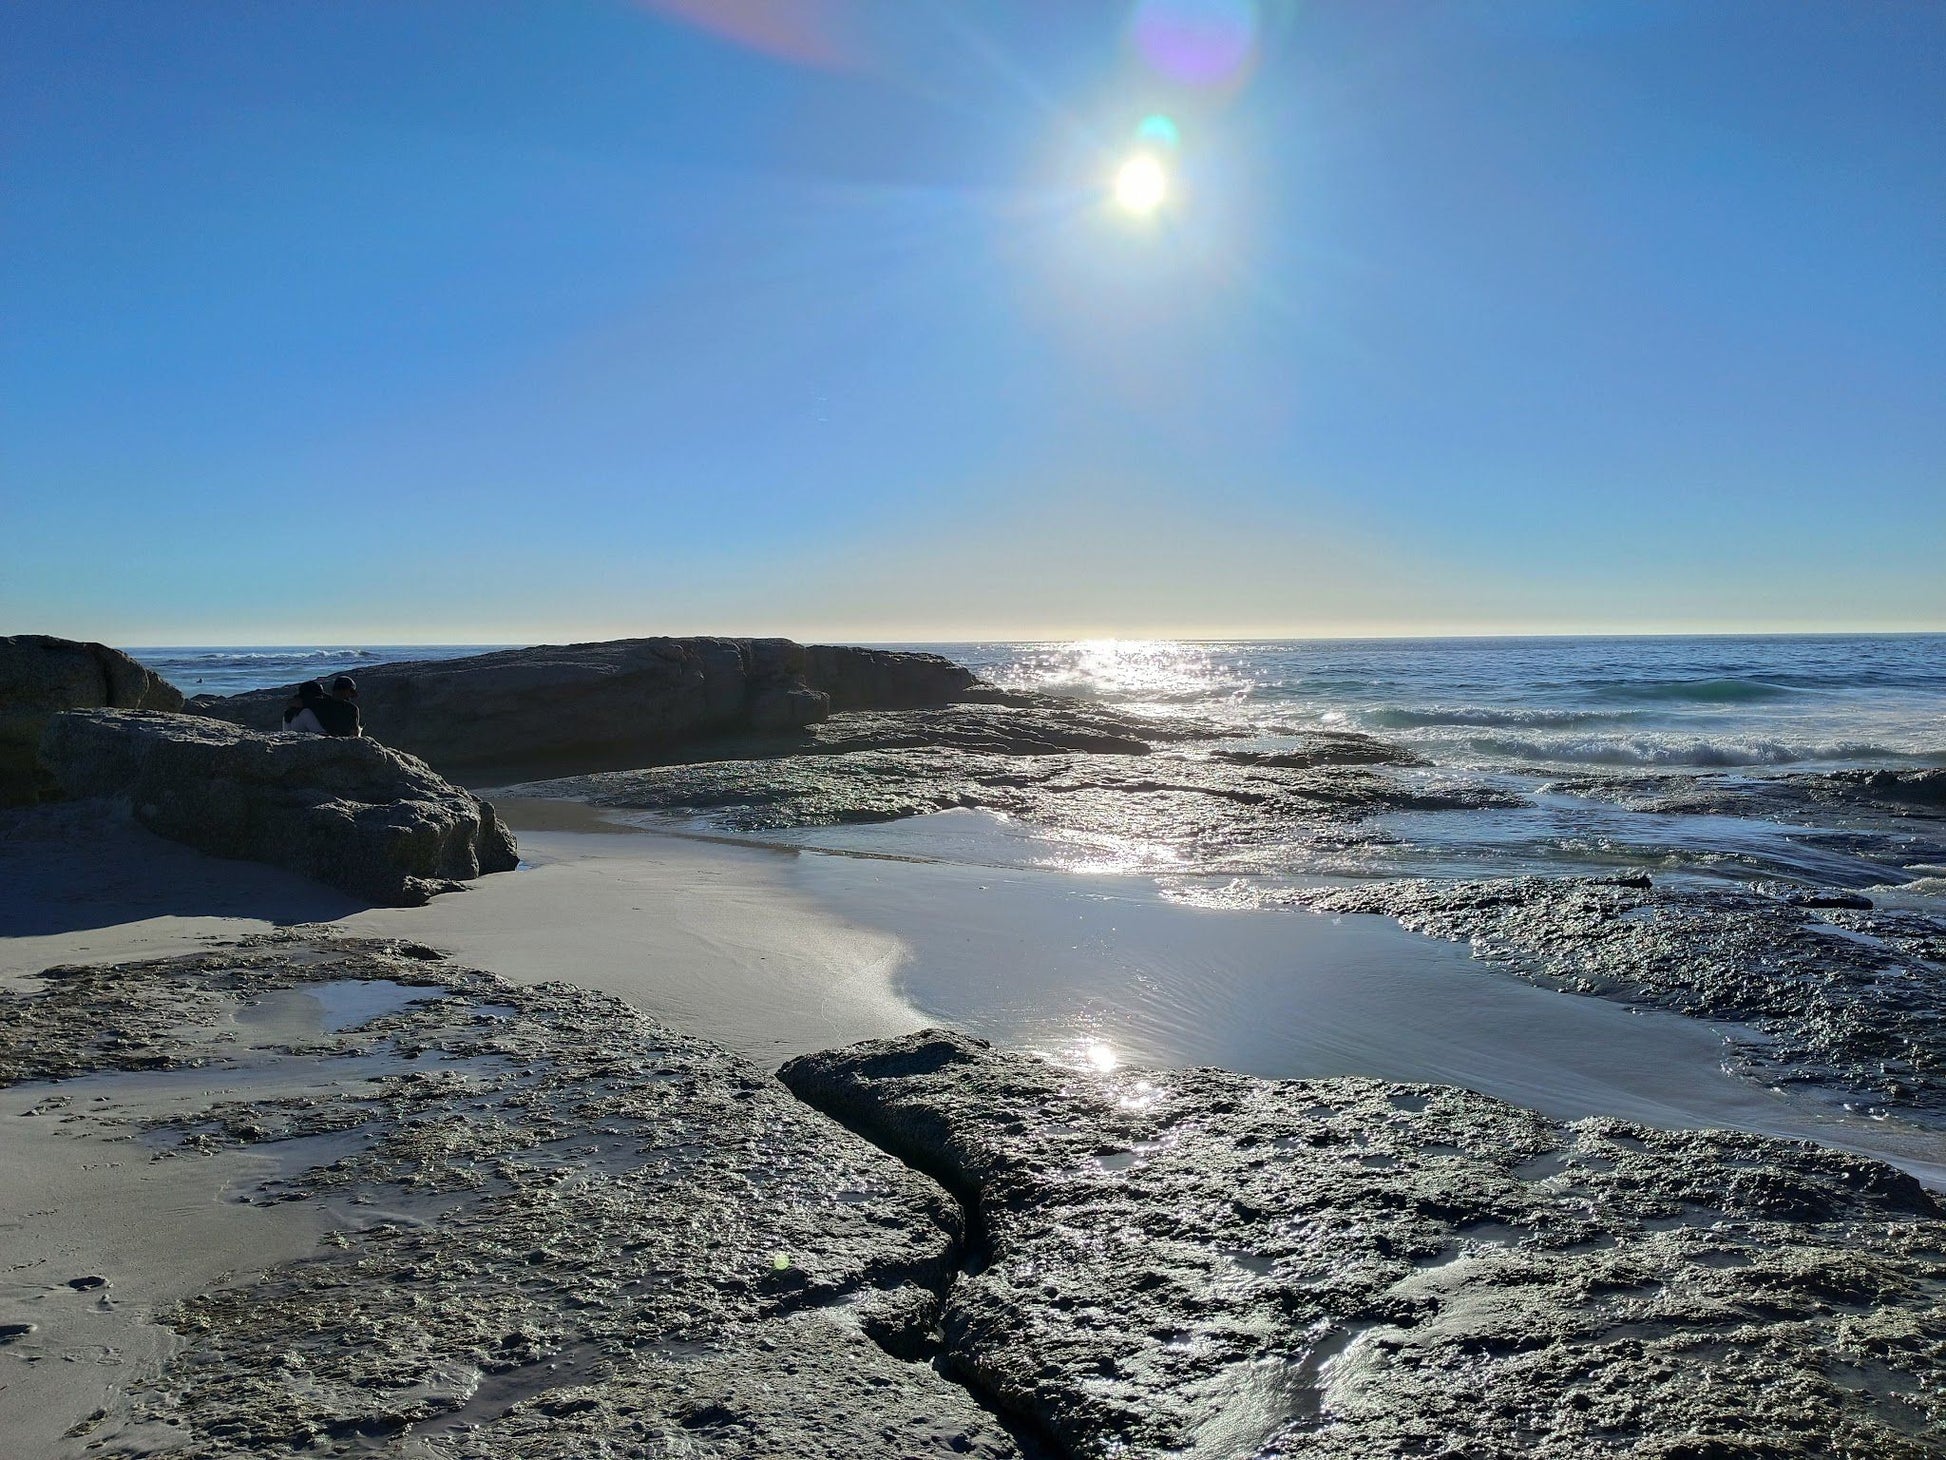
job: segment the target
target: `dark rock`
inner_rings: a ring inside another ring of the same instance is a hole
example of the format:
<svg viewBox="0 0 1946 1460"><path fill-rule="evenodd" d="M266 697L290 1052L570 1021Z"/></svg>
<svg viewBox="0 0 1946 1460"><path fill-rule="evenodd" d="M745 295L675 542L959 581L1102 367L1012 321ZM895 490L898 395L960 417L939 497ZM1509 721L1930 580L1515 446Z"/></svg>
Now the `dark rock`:
<svg viewBox="0 0 1946 1460"><path fill-rule="evenodd" d="M919 709L951 703L980 683L970 671L938 655L843 646L814 645L803 648L803 676L812 687L829 696L833 711Z"/></svg>
<svg viewBox="0 0 1946 1460"><path fill-rule="evenodd" d="M1833 772L1817 778L1805 778L1815 792L1833 800L1851 800L1898 808L1913 808L1927 812L1946 812L1946 767L1915 770L1866 770Z"/></svg>
<svg viewBox="0 0 1946 1460"><path fill-rule="evenodd" d="M0 805L28 804L56 790L38 759L38 747L49 717L64 710L108 707L180 712L184 703L180 692L124 653L101 644L34 635L0 636Z"/></svg>
<svg viewBox="0 0 1946 1460"><path fill-rule="evenodd" d="M0 1345L9 1344L36 1332L37 1325L30 1322L8 1322L0 1324Z"/></svg>
<svg viewBox="0 0 1946 1460"><path fill-rule="evenodd" d="M67 1286L78 1291L85 1291L103 1288L108 1286L108 1281L105 1277L98 1275L90 1275L67 1280Z"/></svg>
<svg viewBox="0 0 1946 1460"><path fill-rule="evenodd" d="M971 1207L981 1261L950 1290L942 1318L946 1359L999 1407L1046 1429L1070 1456L1302 1456L1312 1460L1468 1457L1735 1454L1801 1460L1838 1454L1909 1460L1945 1455L1946 1399L1934 1381L1946 1356L1946 1302L1938 1283L1946 1226L1930 1196L1905 1174L1858 1157L1732 1132L1667 1132L1600 1119L1565 1125L1467 1091L1353 1079L1271 1082L1214 1070L1079 1072L940 1030L792 1060L781 1076L798 1094L959 1191Z"/></svg>
<svg viewBox="0 0 1946 1460"><path fill-rule="evenodd" d="M832 708L898 708L945 703L976 680L970 672L936 655L799 645L783 639L650 638L502 651L450 660L362 666L356 672L366 733L446 769L639 764L687 743L733 734L786 732L822 720ZM293 686L228 697L198 697L196 711L265 731L278 729Z"/></svg>
<svg viewBox="0 0 1946 1460"><path fill-rule="evenodd" d="M1790 906L1810 908L1832 908L1867 911L1874 909L1873 900L1859 893L1839 889L1791 883L1768 879L1751 882L1750 890Z"/></svg>
<svg viewBox="0 0 1946 1460"><path fill-rule="evenodd" d="M1002 812L1056 833L1080 833L1169 846L1186 865L1207 869L1285 848L1305 838L1334 837L1368 817L1390 811L1467 809L1525 804L1520 798L1492 787L1405 777L1388 765L1331 763L1298 767L1238 763L1158 743L1138 757L1134 742L1112 754L1066 748L1059 742L1092 739L1101 718L1091 713L1068 727L1040 713L978 707L936 713L910 732L924 744L900 745L897 725L874 724L853 741L842 716L816 730L814 748L758 759L704 761L543 781L520 788L527 794L573 798L620 809L700 813L737 830L882 821L964 807ZM876 741L893 741L892 748L850 749Z"/></svg>
<svg viewBox="0 0 1946 1460"><path fill-rule="evenodd" d="M415 905L463 880L516 867L516 842L487 803L447 783L419 761L369 739L257 733L196 716L99 709L55 716L44 735L41 756L67 795L125 800L143 827L213 855L270 862L380 904Z"/></svg>
<svg viewBox="0 0 1946 1460"><path fill-rule="evenodd" d="M1067 752L1108 755L1148 755L1153 743L1214 737L1222 732L1213 727L1157 723L1107 708L1069 703L1050 706L1016 707L973 703L898 712L855 712L836 714L780 749L802 754L845 754L872 750L947 749L992 756L1040 756Z"/></svg>
<svg viewBox="0 0 1946 1460"><path fill-rule="evenodd" d="M1752 816L1810 826L1876 827L1912 835L1914 822L1937 821L1946 810L1946 768L1779 773L1775 774L1663 772L1557 778L1556 789L1659 814Z"/></svg>
<svg viewBox="0 0 1946 1460"><path fill-rule="evenodd" d="M309 1203L326 1238L308 1259L236 1277L157 1316L178 1340L157 1370L123 1378L93 1441L107 1453L149 1453L143 1440L168 1423L173 1455L428 1453L482 1460L579 1460L590 1455L1017 1460L1006 1429L933 1368L889 1352L923 1353L958 1252L963 1214L937 1186L794 1099L772 1078L718 1048L647 1021L621 1002L561 985L515 986L448 962L431 967L382 943L285 937L183 958L79 971L28 997L0 991L0 1072L45 1078L44 1055L86 1048L107 1007L131 1042L101 1057L107 1071L220 1060L249 1080L142 1113L139 1095L76 1116L177 1159L329 1135L331 1150L246 1192L251 1202ZM237 1019L246 1004L325 983L376 979L415 984L426 997L364 1029L320 1033L294 1053Z"/></svg>
<svg viewBox="0 0 1946 1460"><path fill-rule="evenodd" d="M1427 763L1420 757L1395 745L1358 732L1307 731L1296 737L1300 742L1297 746L1276 752L1227 750L1213 751L1211 756L1234 764L1277 768L1298 769L1336 765L1380 765L1419 766Z"/></svg>

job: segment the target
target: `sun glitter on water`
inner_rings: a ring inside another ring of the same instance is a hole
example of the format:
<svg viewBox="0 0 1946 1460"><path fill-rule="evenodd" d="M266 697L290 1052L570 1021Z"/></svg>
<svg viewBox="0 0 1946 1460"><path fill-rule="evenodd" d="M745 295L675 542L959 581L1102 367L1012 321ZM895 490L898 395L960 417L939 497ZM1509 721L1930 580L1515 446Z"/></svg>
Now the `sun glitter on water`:
<svg viewBox="0 0 1946 1460"><path fill-rule="evenodd" d="M1139 153L1124 160L1115 177L1113 187L1116 202L1125 211L1138 217L1152 215L1167 198L1169 187L1168 173L1156 156L1147 153Z"/></svg>

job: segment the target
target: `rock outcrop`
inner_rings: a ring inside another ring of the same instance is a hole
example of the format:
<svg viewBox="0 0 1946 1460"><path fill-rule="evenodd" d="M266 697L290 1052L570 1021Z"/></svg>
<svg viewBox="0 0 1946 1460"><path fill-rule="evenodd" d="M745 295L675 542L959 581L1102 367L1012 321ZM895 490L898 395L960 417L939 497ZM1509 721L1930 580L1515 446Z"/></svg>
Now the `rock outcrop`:
<svg viewBox="0 0 1946 1460"><path fill-rule="evenodd" d="M444 781L420 761L369 739L302 735L268 735L196 716L117 710L63 712L48 722L40 758L67 796L124 799L144 827L213 855L273 863L379 904L414 905L483 873L513 870L517 863L516 843L488 803Z"/></svg>
<svg viewBox="0 0 1946 1460"><path fill-rule="evenodd" d="M922 709L952 702L979 686L972 672L938 655L847 646L814 645L803 647L801 675L814 689L828 696L833 711ZM753 641L759 643L786 644L790 641Z"/></svg>
<svg viewBox="0 0 1946 1460"><path fill-rule="evenodd" d="M1946 814L1946 767L1908 770L1877 769L1833 772L1818 779L1823 783L1817 788L1830 800L1855 800L1869 805L1888 806L1897 809L1912 808L1921 814Z"/></svg>
<svg viewBox="0 0 1946 1460"><path fill-rule="evenodd" d="M1810 844L1843 845L1843 837L1861 831L1887 831L1919 855L1946 851L1937 826L1946 820L1946 766L1759 773L1694 774L1688 771L1657 770L1618 774L1557 776L1551 779L1555 791L1621 805L1632 811L1663 815L1711 815L1786 822L1807 828Z"/></svg>
<svg viewBox="0 0 1946 1460"><path fill-rule="evenodd" d="M736 831L880 821L964 808L1001 812L1051 832L1129 838L1167 845L1192 866L1243 865L1305 837L1343 838L1356 824L1387 812L1468 809L1525 805L1512 793L1434 773L1409 775L1381 750L1335 744L1273 756L1210 753L1157 736L1118 731L1129 719L1091 709L1064 714L980 705L924 714L834 717L791 743L747 759L700 760L536 781L522 791L628 810L703 814Z"/></svg>
<svg viewBox="0 0 1946 1460"><path fill-rule="evenodd" d="M503 651L457 659L360 667L356 673L366 733L454 772L557 765L580 768L641 763L688 742L735 734L785 732L815 723L835 708L899 708L944 704L978 683L970 672L936 655L797 644L783 639L649 638ZM198 712L259 729L273 730L294 687L195 701Z"/></svg>
<svg viewBox="0 0 1946 1460"><path fill-rule="evenodd" d="M312 1222L324 1239L307 1259L233 1278L149 1318L175 1335L158 1372L117 1366L94 1412L59 1417L92 1453L167 1453L195 1460L251 1455L439 1455L474 1460L740 1456L798 1460L1020 1460L1006 1428L920 1357L960 1249L962 1212L938 1186L794 1099L774 1079L720 1049L648 1021L623 1002L560 985L512 986L415 946L286 937L167 961L50 970L31 996L0 993L0 1082L41 1079L26 1113L185 1164L242 1151L265 1157L232 1200ZM31 1331L4 1351L0 1364L98 1358ZM212 1075L145 1110L154 1069L200 1067ZM17 1292L62 1277L15 1274ZM85 1097L58 1081L93 1071ZM124 1091L113 1071L139 1072Z"/></svg>
<svg viewBox="0 0 1946 1460"><path fill-rule="evenodd" d="M0 636L0 805L29 804L55 789L38 760L38 747L50 716L71 709L114 708L179 711L185 702L180 692L126 654L98 643L74 641L41 635Z"/></svg>
<svg viewBox="0 0 1946 1460"><path fill-rule="evenodd" d="M1041 1426L1072 1457L1242 1456L1356 1460L1433 1456L1588 1460L1595 1456L1921 1459L1945 1455L1946 1222L1925 1189L1893 1167L1812 1146L1729 1132L1667 1132L1599 1118L1566 1125L1462 1089L1349 1079L1274 1082L1218 1071L1077 1071L940 1030L792 1060L780 1073L794 1092L955 1189L970 1208L977 1257L949 1292L942 1320L945 1359L1002 1410Z"/></svg>

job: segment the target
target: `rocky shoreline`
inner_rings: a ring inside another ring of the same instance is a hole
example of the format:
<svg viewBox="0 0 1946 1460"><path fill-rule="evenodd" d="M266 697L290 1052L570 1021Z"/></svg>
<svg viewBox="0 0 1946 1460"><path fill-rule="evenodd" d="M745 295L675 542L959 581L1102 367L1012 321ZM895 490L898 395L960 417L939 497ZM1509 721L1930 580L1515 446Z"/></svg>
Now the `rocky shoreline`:
<svg viewBox="0 0 1946 1460"><path fill-rule="evenodd" d="M1351 732L1310 732L1276 753L1231 747L1220 728L1185 719L1157 720L1093 705L1023 699L1013 704L958 704L913 715L840 715L747 755L732 741L714 758L553 779L518 787L520 794L563 797L625 814L698 817L742 833L887 821L964 808L999 813L1052 836L1169 848L1170 895L1203 907L1280 907L1384 915L1415 931L1468 943L1485 962L1548 987L1732 1025L1742 1071L1765 1082L1812 1086L1843 1100L1934 1122L1946 1115L1946 920L1927 910L1876 907L1872 897L1801 874L1732 881L1658 875L1360 879L1340 885L1287 885L1286 868L1385 846L1390 819L1422 813L1513 811L1530 805L1523 792L1430 769L1382 739ZM1946 855L1936 803L1946 771L1915 771L1689 779L1681 802L1666 784L1609 782L1607 794L1655 812L1740 810L1803 829L1805 845L1843 844L1862 854L1894 841L1908 859Z"/></svg>
<svg viewBox="0 0 1946 1460"><path fill-rule="evenodd" d="M1211 1071L1074 1071L939 1030L797 1060L777 1080L605 998L560 985L517 988L416 945L294 933L162 962L54 969L3 1003L0 1078L28 1120L137 1143L151 1161L193 1163L240 1150L277 1163L236 1197L254 1207L317 1212L315 1253L183 1299L152 1316L172 1337L160 1370L117 1386L72 1426L76 1453L568 1455L1281 1455L1868 1455L1893 1460L1942 1454L1946 1220L1930 1195L1892 1168L1799 1143L1588 1121L1567 1127L1461 1090L1351 1079L1281 1083ZM90 1292L48 1278L41 1305L115 1302L114 1272ZM7 1357L57 1363L27 1304Z"/></svg>
<svg viewBox="0 0 1946 1460"><path fill-rule="evenodd" d="M420 1439L451 1455L581 1455L597 1439L614 1453L883 1454L1015 1455L1005 1427L912 1354L922 1348L961 1241L960 1209L938 1188L809 1109L735 1057L647 1021L616 1001L566 987L516 988L414 946L289 936L161 963L49 970L41 992L7 1000L0 1026L0 1079L36 1081L26 1116L76 1126L114 1122L164 1070L234 1094L176 1099L163 1114L120 1116L121 1134L146 1146L152 1160L191 1162L234 1148L277 1157L281 1172L237 1195L244 1203L318 1206L326 1224L315 1256L199 1294L155 1316L175 1337L174 1356L75 1427L91 1449L210 1457L287 1451L345 1455ZM33 1331L13 1339L10 1358L35 1359ZM87 1098L68 1097L63 1081L90 1075Z"/></svg>
<svg viewBox="0 0 1946 1460"><path fill-rule="evenodd" d="M938 656L760 639L644 639L511 650L435 662L381 664L364 673L359 696L367 734L353 738L283 735L283 710L299 686L191 701L128 656L105 645L28 635L0 638L0 806L66 799L101 799L126 805L142 826L211 854L284 866L378 904L415 905L478 877L518 866L517 846L488 803L446 780L443 773L555 761L581 770L618 756L626 763L724 736L798 731L840 710L911 710L987 691L970 672Z"/></svg>
<svg viewBox="0 0 1946 1460"><path fill-rule="evenodd" d="M1565 1127L1462 1089L1359 1080L1268 1081L1216 1071L1068 1070L940 1030L791 1062L781 1076L800 1095L961 1192L976 1216L980 1260L950 1291L941 1323L947 1354L1007 1411L1032 1415L1070 1455L1628 1455L1915 1456L1941 1454L1946 1398L1936 1383L1946 1351L1942 1211L1918 1184L1886 1167L1801 1144L1716 1132L1668 1132L1597 1119Z"/></svg>
<svg viewBox="0 0 1946 1460"><path fill-rule="evenodd" d="M776 1076L609 997L557 982L518 985L410 940L348 937L319 925L164 959L56 967L0 990L0 1131L60 1167L102 1150L209 1185L303 1256L214 1271L151 1303L127 1274L20 1266L0 1290L0 1360L43 1378L86 1353L108 1354L48 1453L525 1456L1390 1456L1921 1457L1946 1455L1946 1210L1910 1176L1868 1157L1733 1131L1668 1131L1605 1118L1565 1123L1450 1085L1068 1066L939 1029L796 1057ZM834 825L977 807L1076 837L1150 838L1238 881L1204 880L1189 900L1382 915L1551 988L1738 1025L1745 1074L1863 1096L1904 1117L1946 1117L1946 922L1817 879L1407 878L1263 889L1247 879L1302 849L1382 844L1399 815L1521 810L1528 792L1447 773L1372 735L1310 730L1263 750L1206 723L995 690L938 657L734 639L631 640L361 670L370 740L272 735L285 690L190 702L101 645L0 640L8 776L14 799L74 798L196 849L293 870L370 905L414 905L518 864L515 839L470 785L545 769L520 792L749 830ZM1750 808L1831 844L1935 846L1942 774L1931 770L1601 783L1617 802L1668 815ZM77 1325L121 1337L88 1350Z"/></svg>

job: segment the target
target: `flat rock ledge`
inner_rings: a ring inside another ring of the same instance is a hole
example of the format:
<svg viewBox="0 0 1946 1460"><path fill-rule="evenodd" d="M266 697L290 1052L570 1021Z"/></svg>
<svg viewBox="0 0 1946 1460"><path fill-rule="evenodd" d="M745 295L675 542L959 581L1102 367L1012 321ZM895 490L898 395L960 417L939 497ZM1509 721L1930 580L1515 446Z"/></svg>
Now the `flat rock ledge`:
<svg viewBox="0 0 1946 1460"><path fill-rule="evenodd" d="M1887 1165L1807 1145L1727 1132L1666 1132L1605 1119L1565 1124L1456 1088L1344 1079L1274 1082L1217 1071L1076 1071L949 1032L930 1031L791 1061L781 1077L797 1094L958 1191L971 1213L973 1253L942 1314L946 1358L1000 1409L1035 1423L1070 1457L1121 1457L1653 1457L1662 1460L1909 1460L1946 1455L1946 1219L1924 1188Z"/></svg>
<svg viewBox="0 0 1946 1460"><path fill-rule="evenodd" d="M790 741L766 747L762 756L646 766L538 781L522 790L627 810L701 814L737 830L883 821L961 808L1001 812L1050 831L1153 839L1179 849L1193 864L1256 867L1258 854L1285 855L1294 841L1341 836L1364 820L1388 812L1472 809L1526 804L1518 796L1495 788L1462 784L1439 772L1411 766L1411 757L1367 736L1314 734L1301 746L1275 754L1196 745L1224 735L1222 728L1193 722L1171 725L1097 707L975 704L895 715L841 714Z"/></svg>
<svg viewBox="0 0 1946 1460"><path fill-rule="evenodd" d="M69 1432L78 1452L167 1453L190 1460L263 1454L441 1456L475 1460L746 1456L797 1460L1022 1455L1004 1427L922 1357L961 1245L962 1211L938 1186L791 1097L779 1083L733 1055L644 1019L618 1000L559 985L514 987L412 945L291 934L179 959L48 971L30 995L0 994L0 1085L37 1080L27 1114L77 1131L137 1139L161 1161L248 1150L276 1172L224 1200L311 1208L326 1230L314 1257L236 1279L155 1315L181 1342L159 1373L116 1372L108 1401ZM0 1349L0 1364L58 1360L32 1328ZM52 1301L68 1301L61 1274L46 1278ZM209 1071L204 1077L171 1081L157 1070Z"/></svg>
<svg viewBox="0 0 1946 1460"><path fill-rule="evenodd" d="M277 864L377 904L416 905L483 874L513 870L519 861L515 841L488 803L448 783L417 759L365 738L262 734L198 716L100 709L62 713L49 721L39 755L68 797L125 800L140 825L212 855Z"/></svg>

